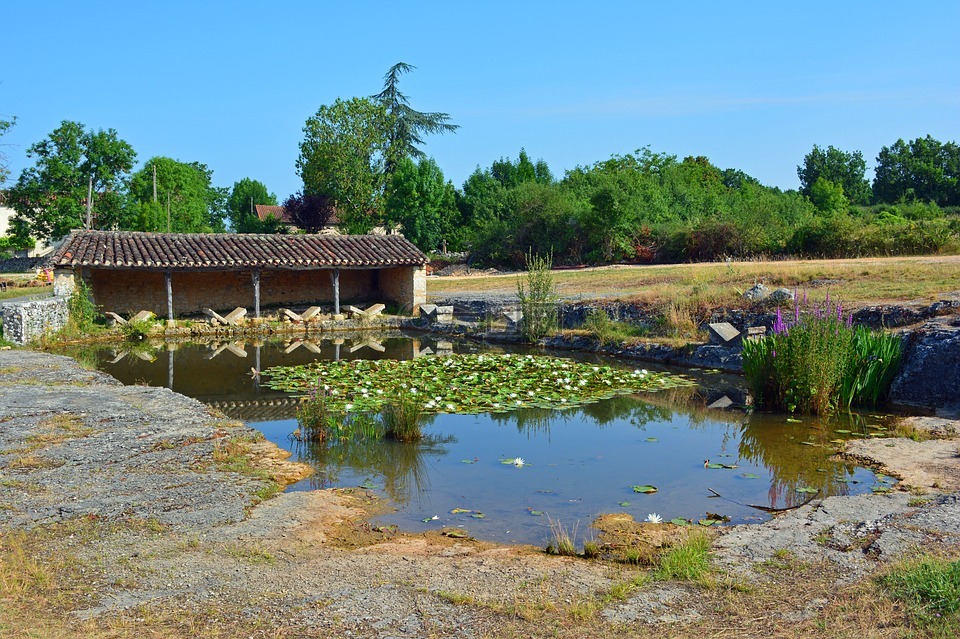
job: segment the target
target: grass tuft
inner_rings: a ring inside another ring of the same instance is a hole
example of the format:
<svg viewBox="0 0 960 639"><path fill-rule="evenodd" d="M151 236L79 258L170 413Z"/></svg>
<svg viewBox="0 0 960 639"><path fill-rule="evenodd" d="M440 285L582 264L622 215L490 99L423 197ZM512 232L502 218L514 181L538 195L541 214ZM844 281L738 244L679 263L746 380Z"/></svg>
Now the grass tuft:
<svg viewBox="0 0 960 639"><path fill-rule="evenodd" d="M905 561L880 578L880 582L893 597L905 604L914 623L936 636L955 637L960 633L960 560L949 560L936 557L926 556Z"/></svg>
<svg viewBox="0 0 960 639"><path fill-rule="evenodd" d="M692 581L699 580L707 574L710 568L710 553L711 543L709 537L702 533L698 532L692 534L679 544L672 547L661 555L658 568L654 571L654 578L665 580L674 579Z"/></svg>

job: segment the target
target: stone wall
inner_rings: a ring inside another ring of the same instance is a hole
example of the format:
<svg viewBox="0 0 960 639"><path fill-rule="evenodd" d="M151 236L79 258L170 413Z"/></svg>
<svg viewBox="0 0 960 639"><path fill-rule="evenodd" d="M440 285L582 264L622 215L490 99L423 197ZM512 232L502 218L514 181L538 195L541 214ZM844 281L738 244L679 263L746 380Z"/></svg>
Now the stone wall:
<svg viewBox="0 0 960 639"><path fill-rule="evenodd" d="M3 338L18 345L22 345L32 342L47 333L53 333L58 331L66 325L68 316L68 297L59 296L37 300L0 303L0 312L2 316Z"/></svg>
<svg viewBox="0 0 960 639"><path fill-rule="evenodd" d="M380 270L379 282L382 293L383 301L390 300L400 305L403 311L412 313L422 304L426 303L426 269L413 267L396 267Z"/></svg>

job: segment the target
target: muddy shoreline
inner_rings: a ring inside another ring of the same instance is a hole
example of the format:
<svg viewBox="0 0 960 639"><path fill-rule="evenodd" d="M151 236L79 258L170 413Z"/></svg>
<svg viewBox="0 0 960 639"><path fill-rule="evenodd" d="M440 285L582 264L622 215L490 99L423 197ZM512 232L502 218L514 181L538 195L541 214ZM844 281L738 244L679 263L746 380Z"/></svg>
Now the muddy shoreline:
<svg viewBox="0 0 960 639"><path fill-rule="evenodd" d="M258 440L257 431L225 418L198 402L161 388L123 386L107 375L83 369L70 358L19 350L0 352L0 534L16 530L56 530L64 526L94 527L98 534L53 535L46 551L68 554L85 567L93 593L63 613L67 619L107 620L147 608L174 609L192 615L214 608L224 629L255 621L268 629L286 628L290 636L433 637L488 636L658 636L669 623L671 633L699 632L721 622L711 595L686 584L653 582L612 598L604 595L637 578L636 566L548 556L536 548L503 546L437 536L365 531L364 513L381 505L362 489L273 494L276 486L304 472ZM762 583L770 576L758 569L786 553L822 567L831 584L853 583L913 549L960 545L960 466L956 422L916 417L914 427L936 431L940 439L918 442L907 439L872 440L846 453L905 480L894 493L819 499L764 524L725 527L714 542L716 567L731 579ZM784 624L815 622L825 605L805 611L787 607L770 612ZM578 611L585 601L592 602L591 614L581 620Z"/></svg>

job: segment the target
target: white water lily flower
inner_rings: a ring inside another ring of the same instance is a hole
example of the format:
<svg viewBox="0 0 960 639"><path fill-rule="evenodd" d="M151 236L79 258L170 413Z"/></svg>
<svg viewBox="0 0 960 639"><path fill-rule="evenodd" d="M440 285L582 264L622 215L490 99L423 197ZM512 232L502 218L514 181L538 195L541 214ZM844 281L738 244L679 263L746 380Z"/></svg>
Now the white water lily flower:
<svg viewBox="0 0 960 639"><path fill-rule="evenodd" d="M655 513L650 513L647 517L645 521L651 523L659 524L662 523L662 518L659 514Z"/></svg>
<svg viewBox="0 0 960 639"><path fill-rule="evenodd" d="M348 412L353 408L353 404L349 403L344 405L344 410Z"/></svg>
<svg viewBox="0 0 960 639"><path fill-rule="evenodd" d="M523 458L522 457L518 457L514 459L514 465L519 468L520 467L524 466L525 462Z"/></svg>
<svg viewBox="0 0 960 639"><path fill-rule="evenodd" d="M535 395L534 391L528 391L527 394L530 397L536 396Z"/></svg>
<svg viewBox="0 0 960 639"><path fill-rule="evenodd" d="M455 407L454 404L450 403L449 402L446 406L447 410L454 410Z"/></svg>
<svg viewBox="0 0 960 639"><path fill-rule="evenodd" d="M383 390L381 389L377 389L377 393L378 395L382 395L383 394Z"/></svg>

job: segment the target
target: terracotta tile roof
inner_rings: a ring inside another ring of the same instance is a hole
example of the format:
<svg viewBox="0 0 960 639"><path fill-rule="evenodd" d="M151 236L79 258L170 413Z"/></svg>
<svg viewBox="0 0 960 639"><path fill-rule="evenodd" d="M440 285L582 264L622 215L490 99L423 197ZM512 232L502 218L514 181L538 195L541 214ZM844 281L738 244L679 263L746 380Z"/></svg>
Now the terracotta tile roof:
<svg viewBox="0 0 960 639"><path fill-rule="evenodd" d="M404 237L397 235L344 235L192 234L92 231L73 231L51 260L54 267L66 268L84 266L125 269L218 270L236 268L306 269L331 267L356 268L384 266L423 265L429 261L426 255Z"/></svg>
<svg viewBox="0 0 960 639"><path fill-rule="evenodd" d="M277 218L283 222L289 224L293 223L283 206L255 204L254 209L259 220L264 221L269 215Z"/></svg>
<svg viewBox="0 0 960 639"><path fill-rule="evenodd" d="M256 204L254 206L257 217L262 221L266 220L267 216L272 216L280 219L283 223L293 225L295 224L283 206L267 205ZM339 220L335 210L331 215L327 223L328 227L338 226Z"/></svg>

